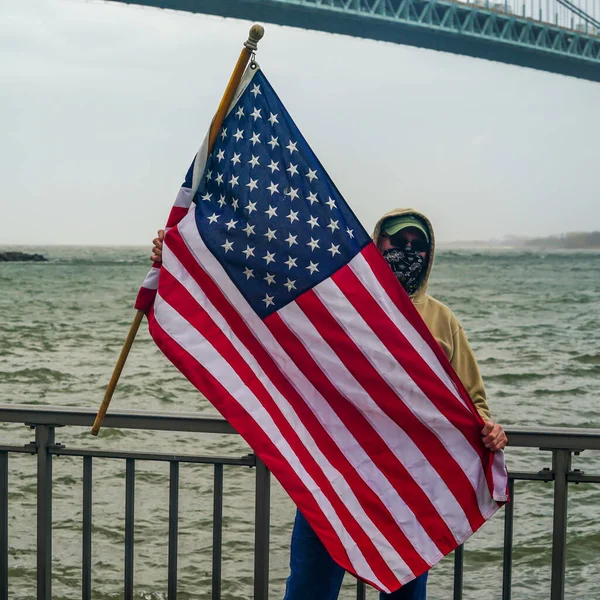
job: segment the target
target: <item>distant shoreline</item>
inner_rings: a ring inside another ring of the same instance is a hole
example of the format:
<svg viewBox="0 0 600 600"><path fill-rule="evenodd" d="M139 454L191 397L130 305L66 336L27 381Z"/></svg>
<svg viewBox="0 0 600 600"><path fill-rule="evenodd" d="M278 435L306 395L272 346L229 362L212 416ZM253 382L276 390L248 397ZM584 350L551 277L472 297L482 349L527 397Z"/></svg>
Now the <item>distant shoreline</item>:
<svg viewBox="0 0 600 600"><path fill-rule="evenodd" d="M453 249L457 249L461 248L466 249L470 248L489 249L521 249L544 250L600 250L600 231L594 231L592 232L572 232L554 236L532 238L513 236L507 236L501 240L480 240L448 242L439 244L440 248Z"/></svg>

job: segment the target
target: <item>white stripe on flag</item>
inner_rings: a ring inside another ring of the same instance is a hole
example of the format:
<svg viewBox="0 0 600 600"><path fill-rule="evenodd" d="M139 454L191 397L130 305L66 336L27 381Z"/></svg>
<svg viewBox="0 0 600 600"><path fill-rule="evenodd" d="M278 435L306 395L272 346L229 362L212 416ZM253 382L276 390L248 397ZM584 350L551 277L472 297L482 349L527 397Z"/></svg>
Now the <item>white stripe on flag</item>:
<svg viewBox="0 0 600 600"><path fill-rule="evenodd" d="M459 543L472 532L470 525L463 509L442 478L407 433L386 415L329 346L306 316L293 302L280 310L279 315L300 340L324 373L346 399L358 408L399 461L408 470L415 481L431 500L439 515L446 523ZM410 509L404 504L402 511L392 512L395 518L405 517L398 524L424 559L429 562L439 557L439 549L435 546ZM410 465L419 465L420 469L412 469Z"/></svg>
<svg viewBox="0 0 600 600"><path fill-rule="evenodd" d="M321 421L337 422L336 430L343 428L345 434L353 437L320 394L296 366L226 274L221 265L208 249L200 236L194 219L187 217L179 224L179 230L191 252L243 318L253 333ZM404 465L424 463L424 472L418 483L432 500L439 498L453 505L456 501L444 482L408 436L382 412L351 375L352 381L342 390L336 381L336 386L345 397L353 397L362 390L366 398L363 404L354 402L391 450ZM400 528L411 541L422 558L431 565L440 558L440 552L404 501L365 452L360 460L368 459L368 470L376 476L376 480L369 479L368 483L378 493ZM339 448L344 443L335 438ZM354 461L359 455L346 457ZM283 317L284 308L277 313ZM374 487L375 482L382 487ZM361 464L359 459L354 465ZM357 469L363 479L363 473ZM330 381L335 379L328 375Z"/></svg>
<svg viewBox="0 0 600 600"><path fill-rule="evenodd" d="M480 461L479 455L464 436L437 408L393 356L334 282L328 278L315 287L314 291L321 300L327 309L391 388L403 399L404 403L420 422L438 438L468 478L476 494L480 511L484 516L497 507L491 496ZM471 532L464 529L466 536Z"/></svg>
<svg viewBox="0 0 600 600"><path fill-rule="evenodd" d="M368 516L341 473L328 461L288 401L280 393L245 346L231 330L230 326L212 304L198 285L188 274L186 269L165 245L163 256L163 268L168 270L186 289L222 331L227 333L227 337L270 394L275 399L285 418L299 436L303 444L310 452L344 504L351 510L357 522L373 542L385 562L393 569L400 581L411 580L414 576L409 567ZM372 461L318 391L304 377L300 387L294 386L322 424L326 424L330 436L362 478L381 499L397 522L401 520L412 526L418 521L390 483ZM264 340L251 330L276 363L284 376L293 363L266 327ZM423 530L423 535L427 536L427 553L422 558L432 565L440 556L439 550ZM243 299L236 301L236 310L240 310L240 302L247 302ZM365 475L366 470L369 474L368 481ZM427 556L436 558L429 561ZM180 233L183 224L179 224Z"/></svg>
<svg viewBox="0 0 600 600"><path fill-rule="evenodd" d="M464 400L458 392L455 385L428 344L396 306L382 287L362 253L358 253L348 264L348 265L371 295L395 324L416 351L427 363L437 376L454 396L467 408Z"/></svg>
<svg viewBox="0 0 600 600"><path fill-rule="evenodd" d="M323 511L347 551L353 568L381 588L386 589L373 572L357 545L343 525L327 497L305 469L302 463L287 442L268 412L239 376L236 371L210 343L206 338L157 294L154 305L154 316L159 326L178 344L206 368L223 386L245 411L248 417L257 423L284 457Z"/></svg>

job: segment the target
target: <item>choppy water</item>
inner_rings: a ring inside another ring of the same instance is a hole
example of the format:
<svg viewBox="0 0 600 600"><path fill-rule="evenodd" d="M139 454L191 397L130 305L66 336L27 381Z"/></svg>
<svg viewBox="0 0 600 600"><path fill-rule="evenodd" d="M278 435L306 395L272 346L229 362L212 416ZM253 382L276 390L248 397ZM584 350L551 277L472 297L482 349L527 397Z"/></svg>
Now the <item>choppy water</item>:
<svg viewBox="0 0 600 600"><path fill-rule="evenodd" d="M465 327L483 371L494 416L505 425L600 427L598 410L600 370L600 253L541 253L510 251L443 251L439 253L430 291L453 308ZM50 257L50 263L0 264L0 403L54 404L97 408L134 313L130 307L148 267L147 248L96 248L55 247L34 249ZM167 568L168 464L138 463L136 490L136 543L135 576L137 598L166 598ZM205 465L181 466L179 587L181 599L210 598L211 556L212 470ZM100 600L122 598L124 505L124 462L97 459L94 464L93 596ZM517 482L513 598L527 600L549 597L552 486ZM111 408L132 408L156 411L214 411L156 349L144 329L137 339ZM80 598L81 459L63 457L55 460L54 519L54 599ZM225 470L224 599L251 598L252 566L253 471L229 466ZM600 486L570 486L567 598L600 599L600 517ZM10 598L34 598L35 557L35 478L33 457L10 455ZM92 439L87 430L70 428L57 431L57 440L70 446L166 451L241 456L249 451L235 436L201 436L105 430L99 439ZM501 592L502 521L501 513L466 545L465 599L498 598ZM294 506L275 482L272 503L271 598L281 598L287 573L288 551ZM429 598L443 600L451 598L451 556L435 567L430 576ZM548 453L508 449L507 460L512 469L537 469L550 464ZM0 425L0 443L27 443L33 436L24 426ZM575 466L599 474L600 462L590 453L577 458ZM355 597L349 577L340 598Z"/></svg>

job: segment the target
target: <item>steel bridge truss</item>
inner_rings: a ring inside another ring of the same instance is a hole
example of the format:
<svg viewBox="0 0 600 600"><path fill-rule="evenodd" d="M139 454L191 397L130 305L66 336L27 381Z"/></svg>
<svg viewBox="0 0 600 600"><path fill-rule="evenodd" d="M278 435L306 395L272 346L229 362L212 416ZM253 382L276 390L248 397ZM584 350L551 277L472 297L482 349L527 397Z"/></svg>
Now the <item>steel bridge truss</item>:
<svg viewBox="0 0 600 600"><path fill-rule="evenodd" d="M261 21L427 48L471 56L563 74L600 82L600 30L598 21L567 0L552 0L553 5L567 12L571 24L543 21L541 0L533 0L536 4L520 5L522 10L516 11L518 0L462 2L438 0L113 0L119 2ZM531 16L539 5L539 19Z"/></svg>

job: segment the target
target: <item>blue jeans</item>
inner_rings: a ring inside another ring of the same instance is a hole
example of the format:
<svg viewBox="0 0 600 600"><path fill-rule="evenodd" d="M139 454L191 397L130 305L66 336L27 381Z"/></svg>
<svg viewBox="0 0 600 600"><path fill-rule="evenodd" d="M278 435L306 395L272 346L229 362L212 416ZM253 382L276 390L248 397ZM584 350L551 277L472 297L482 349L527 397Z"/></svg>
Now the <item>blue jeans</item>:
<svg viewBox="0 0 600 600"><path fill-rule="evenodd" d="M292 536L291 549L290 568L291 572L286 584L286 589L284 600L337 600L345 572L331 557L302 514L297 510ZM399 590L391 594L380 593L380 600L426 600L426 584L428 571L417 578L405 585Z"/></svg>

